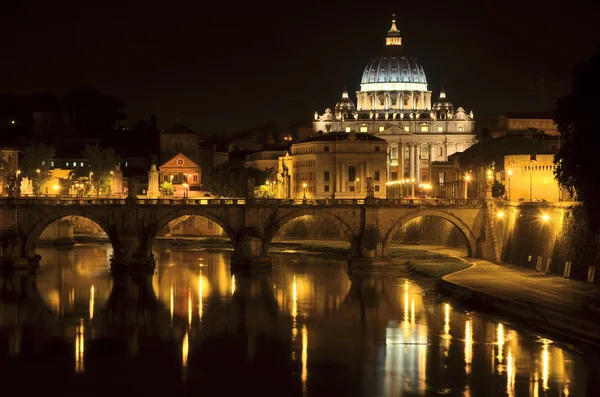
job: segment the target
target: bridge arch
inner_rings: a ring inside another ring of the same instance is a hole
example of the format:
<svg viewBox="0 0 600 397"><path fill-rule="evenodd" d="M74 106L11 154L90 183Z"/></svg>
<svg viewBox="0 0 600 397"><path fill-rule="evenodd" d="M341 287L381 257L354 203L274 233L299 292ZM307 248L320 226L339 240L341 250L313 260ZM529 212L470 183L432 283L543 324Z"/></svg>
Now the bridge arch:
<svg viewBox="0 0 600 397"><path fill-rule="evenodd" d="M151 252L152 244L162 229L168 225L173 220L186 216L199 216L211 220L221 227L233 244L236 239L236 232L227 221L217 214L212 211L202 208L203 207L198 208L190 207L192 208L180 209L174 211L170 211L163 215L157 218L155 222L149 227L149 231L143 244L144 248Z"/></svg>
<svg viewBox="0 0 600 397"><path fill-rule="evenodd" d="M305 216L323 216L333 221L337 225L338 225L348 240L352 248L355 244L356 236L350 225L340 217L326 210L311 208L303 208L286 213L278 218L276 212L272 220L271 220L271 227L264 231L263 252L264 257L268 255L269 250L272 240L277 232L286 224L295 219Z"/></svg>
<svg viewBox="0 0 600 397"><path fill-rule="evenodd" d="M441 218L446 220L456 227L465 238L467 248L468 256L473 257L478 252L477 247L478 246L477 239L469 226L464 223L461 219L449 212L441 210L430 209L429 209L412 212L394 222L385 235L383 243L384 245L384 252L388 253L393 236L403 225L416 218L429 216Z"/></svg>
<svg viewBox="0 0 600 397"><path fill-rule="evenodd" d="M37 221L33 223L31 227L26 232L23 240L22 253L25 256L30 258L35 256L36 245L39 241L42 234L47 227L54 222L63 218L71 216L81 217L89 220L98 225L107 236L115 251L119 246L119 242L116 233L107 226L103 218L93 211L85 211L80 208L69 207L65 206L41 215Z"/></svg>

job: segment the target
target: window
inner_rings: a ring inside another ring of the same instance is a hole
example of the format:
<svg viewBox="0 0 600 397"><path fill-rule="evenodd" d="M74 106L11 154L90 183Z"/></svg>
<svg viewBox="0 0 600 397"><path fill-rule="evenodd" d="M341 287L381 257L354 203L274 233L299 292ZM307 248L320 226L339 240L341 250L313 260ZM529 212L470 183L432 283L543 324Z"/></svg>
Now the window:
<svg viewBox="0 0 600 397"><path fill-rule="evenodd" d="M66 167L69 167L70 163L71 162L66 162Z"/></svg>
<svg viewBox="0 0 600 397"><path fill-rule="evenodd" d="M392 148L391 146L391 151L390 155L391 159L397 159L398 157L398 147L394 146Z"/></svg>
<svg viewBox="0 0 600 397"><path fill-rule="evenodd" d="M324 182L329 182L330 180L330 175L329 171L324 171Z"/></svg>
<svg viewBox="0 0 600 397"><path fill-rule="evenodd" d="M354 186L350 186L349 189L350 192L354 192L355 191L355 187Z"/></svg>
<svg viewBox="0 0 600 397"><path fill-rule="evenodd" d="M80 166L83 167L84 167L84 163L82 162L80 162Z"/></svg>
<svg viewBox="0 0 600 397"><path fill-rule="evenodd" d="M398 172L392 172L391 175L393 181L398 180Z"/></svg>
<svg viewBox="0 0 600 397"><path fill-rule="evenodd" d="M375 152L380 152L380 146L375 146Z"/></svg>
<svg viewBox="0 0 600 397"><path fill-rule="evenodd" d="M354 182L356 179L356 169L354 166L350 166L348 169L348 181Z"/></svg>
<svg viewBox="0 0 600 397"><path fill-rule="evenodd" d="M396 106L397 102L397 99L396 98L392 98L391 102L392 106Z"/></svg>
<svg viewBox="0 0 600 397"><path fill-rule="evenodd" d="M168 175L164 174L163 176L163 180L164 182L168 182L169 180L169 179Z"/></svg>
<svg viewBox="0 0 600 397"><path fill-rule="evenodd" d="M54 161L51 161L51 167L54 167ZM9 162L11 160L9 155Z"/></svg>
<svg viewBox="0 0 600 397"><path fill-rule="evenodd" d="M439 184L442 185L444 184L445 178L445 172L439 172L438 181L439 179Z"/></svg>
<svg viewBox="0 0 600 397"><path fill-rule="evenodd" d="M329 192L330 190L329 189L329 185L324 185L324 190L325 192Z"/></svg>
<svg viewBox="0 0 600 397"><path fill-rule="evenodd" d="M128 163L126 160L125 165L125 167L128 167Z"/></svg>
<svg viewBox="0 0 600 397"><path fill-rule="evenodd" d="M183 142L179 141L176 141L174 145L176 153L177 152L181 152L183 147Z"/></svg>
<svg viewBox="0 0 600 397"><path fill-rule="evenodd" d="M196 174L193 174L193 182L197 183L198 181L198 176L200 175Z"/></svg>
<svg viewBox="0 0 600 397"><path fill-rule="evenodd" d="M360 126L360 130L358 130L362 133L368 132L368 127L366 126Z"/></svg>
<svg viewBox="0 0 600 397"><path fill-rule="evenodd" d="M420 127L420 131L423 132L427 132L429 131L429 127L426 125L421 125Z"/></svg>
<svg viewBox="0 0 600 397"><path fill-rule="evenodd" d="M409 126L405 126L403 127L404 131L409 132L410 131L410 127Z"/></svg>
<svg viewBox="0 0 600 397"><path fill-rule="evenodd" d="M384 126L379 126L378 130L380 131L378 132L382 132L386 129L385 128Z"/></svg>
<svg viewBox="0 0 600 397"><path fill-rule="evenodd" d="M380 171L375 171L374 174L374 181L379 182L380 180Z"/></svg>
<svg viewBox="0 0 600 397"><path fill-rule="evenodd" d="M379 185L375 185L374 188L375 192L379 192L380 191L380 187Z"/></svg>
<svg viewBox="0 0 600 397"><path fill-rule="evenodd" d="M329 146L324 146L324 152L329 152Z"/></svg>
<svg viewBox="0 0 600 397"><path fill-rule="evenodd" d="M421 159L429 159L429 149L427 145L421 147Z"/></svg>
<svg viewBox="0 0 600 397"><path fill-rule="evenodd" d="M351 127L347 126L346 128L345 126L345 132L347 133L351 132Z"/></svg>
<svg viewBox="0 0 600 397"><path fill-rule="evenodd" d="M385 100L382 96L380 99L380 105L383 106L384 106L385 102Z"/></svg>
<svg viewBox="0 0 600 397"><path fill-rule="evenodd" d="M443 156L443 148L440 146L438 149L438 156L441 157Z"/></svg>
<svg viewBox="0 0 600 397"><path fill-rule="evenodd" d="M458 125L457 127L457 131L461 132L464 131L464 126L462 125Z"/></svg>
<svg viewBox="0 0 600 397"><path fill-rule="evenodd" d="M44 161L42 161L41 164L43 166L47 163Z"/></svg>
<svg viewBox="0 0 600 397"><path fill-rule="evenodd" d="M409 159L410 157L410 148L408 147L404 147L404 157L405 159Z"/></svg>
<svg viewBox="0 0 600 397"><path fill-rule="evenodd" d="M464 145L462 144L457 144L456 147L456 151L459 152L463 152L464 150Z"/></svg>
<svg viewBox="0 0 600 397"><path fill-rule="evenodd" d="M442 132L444 131L444 127L442 126L438 126L437 129L438 132Z"/></svg>

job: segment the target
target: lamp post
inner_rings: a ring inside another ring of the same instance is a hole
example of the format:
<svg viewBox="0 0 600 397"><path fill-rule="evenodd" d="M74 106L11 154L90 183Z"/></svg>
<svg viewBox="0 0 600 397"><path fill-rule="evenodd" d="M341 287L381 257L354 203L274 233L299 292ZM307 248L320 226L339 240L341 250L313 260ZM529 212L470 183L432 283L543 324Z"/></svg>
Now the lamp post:
<svg viewBox="0 0 600 397"><path fill-rule="evenodd" d="M509 167L507 172L508 176L508 201L511 201L511 176L513 172L511 168Z"/></svg>
<svg viewBox="0 0 600 397"><path fill-rule="evenodd" d="M468 184L471 179L471 177L469 173L466 173L464 177L465 182L464 185L464 199L468 199Z"/></svg>
<svg viewBox="0 0 600 397"><path fill-rule="evenodd" d="M303 199L306 199L306 190L307 184L305 183L302 184L303 190Z"/></svg>

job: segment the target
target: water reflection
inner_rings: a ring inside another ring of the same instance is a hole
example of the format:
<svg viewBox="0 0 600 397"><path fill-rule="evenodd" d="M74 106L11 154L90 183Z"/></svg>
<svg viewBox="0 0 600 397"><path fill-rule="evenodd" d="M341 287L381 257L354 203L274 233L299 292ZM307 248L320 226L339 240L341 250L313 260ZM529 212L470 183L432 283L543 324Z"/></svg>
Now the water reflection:
<svg viewBox="0 0 600 397"><path fill-rule="evenodd" d="M592 350L582 354L503 322L489 320L436 301L410 279L347 273L344 263L289 255L275 256L271 273L251 274L230 271L228 254L195 250L157 252L160 260L154 274L110 274L104 246L88 246L65 250L46 249L39 274L2 276L0 286L0 364L7 395L36 393L69 395L72 385L84 386L86 394L107 394L131 384L138 385L134 394L184 394L186 390L200 390L207 395L237 395L259 389L261 395L314 396L334 394L352 396L414 395L529 396L581 396L597 394L595 369L599 361ZM39 382L17 382L26 374L34 372L40 376ZM39 367L50 356L52 364Z"/></svg>

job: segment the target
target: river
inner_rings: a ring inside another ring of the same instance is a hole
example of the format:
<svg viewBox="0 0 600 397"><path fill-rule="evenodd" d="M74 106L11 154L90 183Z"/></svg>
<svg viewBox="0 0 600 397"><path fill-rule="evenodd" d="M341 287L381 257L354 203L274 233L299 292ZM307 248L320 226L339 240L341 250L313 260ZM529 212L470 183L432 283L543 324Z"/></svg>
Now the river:
<svg viewBox="0 0 600 397"><path fill-rule="evenodd" d="M250 275L230 272L228 252L163 247L156 250L157 266L154 273L112 276L109 269L110 245L91 244L65 248L37 248L42 257L38 274L2 275L0 310L0 390L4 395L153 396L203 395L208 396L396 396L437 395L464 396L600 396L598 355L594 350L578 351L573 347L544 337L522 326L456 307L436 295L428 294L411 279L393 276L348 275L345 261L295 254L274 254L272 271Z"/></svg>

